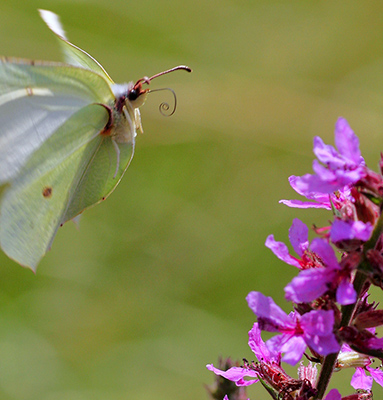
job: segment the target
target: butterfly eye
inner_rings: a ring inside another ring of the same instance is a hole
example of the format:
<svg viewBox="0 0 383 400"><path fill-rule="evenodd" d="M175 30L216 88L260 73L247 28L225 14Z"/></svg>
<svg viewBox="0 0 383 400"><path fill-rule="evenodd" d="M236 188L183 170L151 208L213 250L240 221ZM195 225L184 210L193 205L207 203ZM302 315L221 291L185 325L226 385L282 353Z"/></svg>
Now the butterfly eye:
<svg viewBox="0 0 383 400"><path fill-rule="evenodd" d="M128 100L132 101L136 100L139 96L140 92L135 88L134 88L129 91L127 96Z"/></svg>

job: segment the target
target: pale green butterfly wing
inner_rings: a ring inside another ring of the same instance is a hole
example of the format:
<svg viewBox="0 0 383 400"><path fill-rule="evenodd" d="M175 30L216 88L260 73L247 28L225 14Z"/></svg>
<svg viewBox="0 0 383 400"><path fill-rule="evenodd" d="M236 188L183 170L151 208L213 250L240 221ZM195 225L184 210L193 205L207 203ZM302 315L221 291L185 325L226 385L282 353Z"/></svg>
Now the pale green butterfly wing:
<svg viewBox="0 0 383 400"><path fill-rule="evenodd" d="M87 70L56 63L33 63L23 60L2 58L0 64L0 184L13 178L31 155L36 150L72 115L81 108L90 103L100 103L107 104L114 101L114 96L107 82L97 74Z"/></svg>
<svg viewBox="0 0 383 400"><path fill-rule="evenodd" d="M68 41L64 30L62 26L58 15L50 11L40 9L39 11L40 15L49 28L57 37L67 63L75 66L79 66L96 72L107 80L110 84L114 84L112 80L101 64L85 51Z"/></svg>
<svg viewBox="0 0 383 400"><path fill-rule="evenodd" d="M125 143L118 143L119 151L119 155L117 160L117 153L112 141L109 137L103 138L91 162L85 171L75 193L72 198L65 215L64 222L74 218L85 209L105 199L114 189L118 184L129 165L134 153L134 136L132 136L132 140Z"/></svg>
<svg viewBox="0 0 383 400"><path fill-rule="evenodd" d="M114 179L116 156L110 137L100 135L109 119L109 114L105 107L98 105L87 105L74 114L46 140L42 146L37 150L5 191L0 210L0 240L2 248L8 256L22 265L30 267L35 270L39 261L50 247L58 228L67 220L73 217L85 208L107 196L116 185L123 173L122 168ZM132 155L133 142L125 145L121 152L124 156L124 162L128 163Z"/></svg>

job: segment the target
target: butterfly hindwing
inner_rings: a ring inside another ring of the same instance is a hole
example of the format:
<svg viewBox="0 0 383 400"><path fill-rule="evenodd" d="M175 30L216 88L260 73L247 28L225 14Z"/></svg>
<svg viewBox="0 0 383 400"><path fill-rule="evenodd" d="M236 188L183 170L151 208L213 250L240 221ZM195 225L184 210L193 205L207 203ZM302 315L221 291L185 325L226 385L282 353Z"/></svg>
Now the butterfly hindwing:
<svg viewBox="0 0 383 400"><path fill-rule="evenodd" d="M96 157L104 139L100 134L108 121L110 115L102 105L88 105L77 112L55 131L33 155L4 192L0 212L0 240L3 250L13 259L23 265L35 269L39 261L50 247L58 228L66 219L67 212L71 205L72 201L79 194L78 189L86 172Z"/></svg>
<svg viewBox="0 0 383 400"><path fill-rule="evenodd" d="M134 138L131 142L125 143L118 143L119 153L118 158L116 150L111 138L105 136L101 141L98 149L84 173L75 193L72 198L68 209L66 213L64 222L74 218L85 209L105 199L115 188L121 179L133 156L134 150ZM115 168L118 167L117 173Z"/></svg>

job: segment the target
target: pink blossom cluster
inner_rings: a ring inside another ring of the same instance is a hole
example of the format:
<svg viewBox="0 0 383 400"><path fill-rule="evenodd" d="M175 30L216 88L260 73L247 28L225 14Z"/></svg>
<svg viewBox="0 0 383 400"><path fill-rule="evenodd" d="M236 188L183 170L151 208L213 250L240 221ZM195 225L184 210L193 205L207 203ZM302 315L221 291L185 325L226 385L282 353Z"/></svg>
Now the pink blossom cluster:
<svg viewBox="0 0 383 400"><path fill-rule="evenodd" d="M289 231L289 241L296 255L291 254L287 245L278 241L271 234L266 241L266 246L283 262L298 269L298 273L285 288L285 299L293 303L293 311L287 314L269 297L255 291L249 293L246 299L249 307L257 317L257 321L249 333L249 345L257 361L245 361L224 371L210 364L206 367L220 377L235 383L237 387L243 387L260 382L273 399L294 400L363 400L372 399L373 381L383 387L383 372L381 368L383 357L383 339L376 335L375 328L383 324L383 311L370 299L369 290L372 284L383 289L383 155L380 161L380 174L368 169L360 152L358 139L345 119L339 117L335 129L335 147L325 144L318 136L314 140L314 153L317 159L313 163L313 174L289 177L292 188L307 200L282 200L281 203L297 208L324 208L332 213L330 226L312 229L316 237L309 241L309 229L300 219L294 219ZM334 371L340 371L345 368L354 368L355 372L350 382L355 392L344 397L334 388L326 394L328 384ZM298 365L298 378L290 377L283 368L283 362L292 365ZM261 331L276 332L275 336L265 342L261 338ZM225 395L225 400L234 400L238 398L233 390Z"/></svg>

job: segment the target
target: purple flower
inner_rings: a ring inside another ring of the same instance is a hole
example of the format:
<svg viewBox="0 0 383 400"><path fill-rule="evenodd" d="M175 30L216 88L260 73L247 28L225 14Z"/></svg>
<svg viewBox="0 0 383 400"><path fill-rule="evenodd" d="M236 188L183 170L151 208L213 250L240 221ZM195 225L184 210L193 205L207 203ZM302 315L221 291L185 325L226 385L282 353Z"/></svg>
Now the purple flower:
<svg viewBox="0 0 383 400"><path fill-rule="evenodd" d="M286 299L298 303L309 302L314 300L324 294L331 286L335 288L338 286L337 293L337 300L341 305L352 304L356 301L356 293L350 280L350 274L343 272L338 262L334 251L330 245L325 241L321 239L314 239L309 246L308 235L308 229L306 225L298 219L295 218L289 230L289 235L290 241L294 249L301 259L292 256L284 243L276 241L271 234L267 239L265 245L272 250L277 257L288 264L304 270L289 284L285 287Z"/></svg>
<svg viewBox="0 0 383 400"><path fill-rule="evenodd" d="M305 350L307 345L319 354L324 356L339 351L339 345L333 333L334 317L333 311L315 310L309 312L301 316L295 312L288 315L279 307L274 302L271 298L265 296L259 292L250 292L247 298L248 305L257 316L259 327L264 330L272 332L280 332L281 334L274 337L266 342L268 349L275 353L280 352L285 354L281 360L294 366L301 358Z"/></svg>
<svg viewBox="0 0 383 400"><path fill-rule="evenodd" d="M336 297L338 302L343 305L352 304L356 301L356 293L352 284L350 274L343 271L337 260L335 253L332 247L324 239L314 238L310 245L309 249L315 257L321 261L316 263L317 268L313 268L302 271L285 287L285 295L286 299L297 303L311 302L321 296L331 288L336 288Z"/></svg>
<svg viewBox="0 0 383 400"><path fill-rule="evenodd" d="M349 186L355 183L366 176L366 171L359 147L359 141L357 137L351 129L345 119L339 118L335 127L335 141L338 151L332 146L324 144L321 138L317 137L314 138L314 154L318 157L313 163L313 169L316 174L307 174L301 177L293 176L289 178L290 183L295 191L309 199L314 200L313 204L300 201L294 201L282 200L281 202L292 207L307 208L311 207L331 209L331 203L334 199L332 193L337 192L338 196L349 197Z"/></svg>
<svg viewBox="0 0 383 400"><path fill-rule="evenodd" d="M260 363L273 363L280 364L281 356L279 352L274 352L268 349L261 337L261 331L259 328L258 323L254 323L253 328L249 332L249 340L248 342L249 346L254 353ZM216 368L211 364L207 364L207 369L222 377L231 381L235 382L237 386L248 386L258 381L258 374L255 370L248 367L249 366L239 367L233 367L225 371ZM245 378L257 378L255 379L245 380Z"/></svg>

